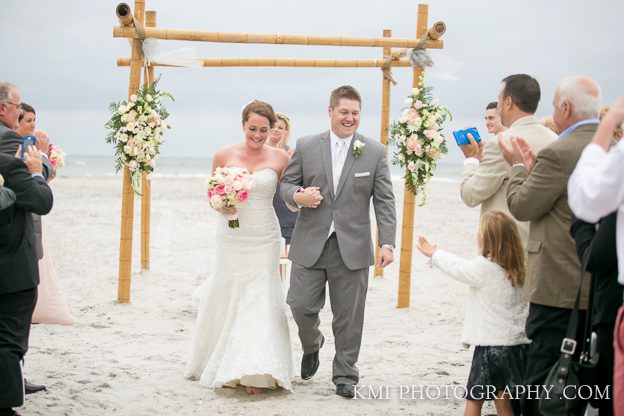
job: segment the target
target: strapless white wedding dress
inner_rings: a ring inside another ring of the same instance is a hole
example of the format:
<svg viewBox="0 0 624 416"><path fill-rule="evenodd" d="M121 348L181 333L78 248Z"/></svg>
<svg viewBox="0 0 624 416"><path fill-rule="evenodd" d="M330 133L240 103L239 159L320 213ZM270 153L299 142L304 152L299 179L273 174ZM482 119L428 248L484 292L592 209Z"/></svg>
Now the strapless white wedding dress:
<svg viewBox="0 0 624 416"><path fill-rule="evenodd" d="M197 321L195 326L190 358L185 370L185 376L212 388L233 387L239 384L264 388L283 388L292 391L292 355L286 309L278 271L281 237L279 224L272 203L278 179L277 173L271 169L262 169L251 174L254 184L247 202L238 207L240 228L229 229L226 217L220 218L212 238L216 239L214 268L209 279L196 290L194 296L199 300Z"/></svg>

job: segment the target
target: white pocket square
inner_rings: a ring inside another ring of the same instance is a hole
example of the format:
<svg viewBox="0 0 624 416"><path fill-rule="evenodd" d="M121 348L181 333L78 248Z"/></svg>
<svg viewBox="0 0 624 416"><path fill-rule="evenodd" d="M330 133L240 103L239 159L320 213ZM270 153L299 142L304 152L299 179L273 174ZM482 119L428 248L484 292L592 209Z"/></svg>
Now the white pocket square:
<svg viewBox="0 0 624 416"><path fill-rule="evenodd" d="M355 173L354 176L357 177L363 177L370 176L370 172L358 172L360 173Z"/></svg>

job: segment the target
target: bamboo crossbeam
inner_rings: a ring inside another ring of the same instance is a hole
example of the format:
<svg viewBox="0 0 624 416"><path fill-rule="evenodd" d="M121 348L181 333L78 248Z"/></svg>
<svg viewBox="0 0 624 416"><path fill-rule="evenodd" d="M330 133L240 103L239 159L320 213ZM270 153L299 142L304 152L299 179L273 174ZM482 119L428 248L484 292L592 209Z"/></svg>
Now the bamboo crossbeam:
<svg viewBox="0 0 624 416"><path fill-rule="evenodd" d="M397 307L400 308L410 307L410 301L411 274L414 228L414 219L415 197L414 193L408 189L405 184L404 191L403 213L402 216L403 221L401 237L400 267L399 274L399 282ZM428 9L428 5L423 4L419 4L418 8L417 29L417 36L421 36L427 31ZM413 86L417 88L420 84L420 76L423 72L423 68L415 68L413 76Z"/></svg>
<svg viewBox="0 0 624 416"><path fill-rule="evenodd" d="M340 60L330 59L309 59L287 58L197 58L197 60L202 62L204 67L334 67L338 68L345 67L356 67L360 68L381 67L385 64L385 59L344 59ZM393 61L391 65L394 67L410 67L411 63L406 58L401 60ZM130 65L130 58L126 57L117 58L117 66L124 67ZM162 66L177 67L175 65L152 63L153 66Z"/></svg>
<svg viewBox="0 0 624 416"><path fill-rule="evenodd" d="M151 38L171 40L225 43L301 45L334 46L369 47L380 47L417 48L421 39L399 38L384 38L333 36L301 35L232 33L199 31L193 30L166 28L145 28L145 36ZM119 38L135 38L139 37L134 27L126 26L114 27L113 36ZM430 39L426 42L425 47L431 49L443 49L443 41Z"/></svg>

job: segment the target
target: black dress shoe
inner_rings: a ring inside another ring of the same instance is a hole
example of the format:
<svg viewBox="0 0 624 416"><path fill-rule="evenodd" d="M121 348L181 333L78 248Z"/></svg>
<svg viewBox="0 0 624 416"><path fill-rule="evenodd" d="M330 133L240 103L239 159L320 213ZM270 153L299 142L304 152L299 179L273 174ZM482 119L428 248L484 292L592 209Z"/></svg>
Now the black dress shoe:
<svg viewBox="0 0 624 416"><path fill-rule="evenodd" d="M24 380L25 394L33 394L42 391L47 391L47 389L45 385L39 385L28 382L26 379Z"/></svg>
<svg viewBox="0 0 624 416"><path fill-rule="evenodd" d="M336 389L336 394L343 397L351 399L355 396L354 386L350 384L337 384Z"/></svg>
<svg viewBox="0 0 624 416"><path fill-rule="evenodd" d="M303 380L307 380L311 378L317 372L319 365L319 352L322 347L324 343L324 337L323 337L318 351L308 354L304 354L302 358L301 367L301 377Z"/></svg>

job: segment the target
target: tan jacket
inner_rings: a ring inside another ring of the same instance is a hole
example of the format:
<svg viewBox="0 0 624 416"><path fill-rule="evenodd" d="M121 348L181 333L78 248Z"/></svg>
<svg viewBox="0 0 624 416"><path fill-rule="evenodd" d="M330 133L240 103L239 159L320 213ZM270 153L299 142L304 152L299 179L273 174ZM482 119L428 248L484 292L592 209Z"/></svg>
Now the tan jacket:
<svg viewBox="0 0 624 416"><path fill-rule="evenodd" d="M509 213L506 197L507 184L511 175L511 166L504 160L498 145L498 138L494 137L486 142L480 164L465 164L462 180L460 185L461 197L465 204L471 207L481 204L481 215L492 210L497 210ZM528 116L519 119L507 130L501 134L508 144L510 136L519 136L524 139L535 149L536 153L556 139L557 135L549 129L543 126L535 116ZM528 240L528 233L529 227L527 223L518 223L522 240L525 247Z"/></svg>
<svg viewBox="0 0 624 416"><path fill-rule="evenodd" d="M514 167L507 191L507 200L510 211L520 221L530 221L527 272L525 283L525 298L532 303L561 308L572 308L579 287L580 265L574 241L570 233L571 210L568 205L567 194L567 183L585 146L590 142L597 128L597 123L578 126L573 132L544 148L538 153L535 165L530 175L524 167ZM588 295L589 279L585 279L581 300L581 307L586 308Z"/></svg>

